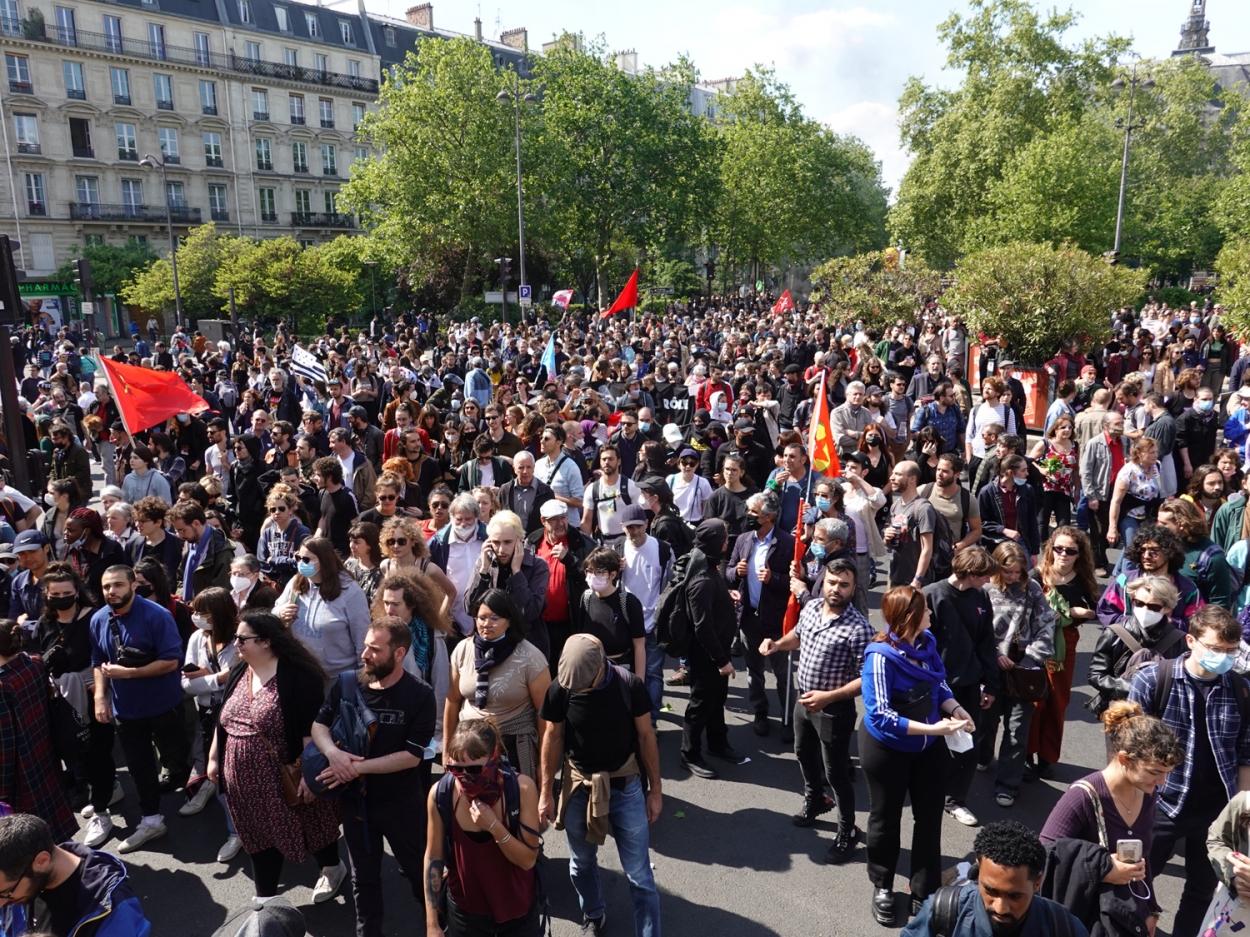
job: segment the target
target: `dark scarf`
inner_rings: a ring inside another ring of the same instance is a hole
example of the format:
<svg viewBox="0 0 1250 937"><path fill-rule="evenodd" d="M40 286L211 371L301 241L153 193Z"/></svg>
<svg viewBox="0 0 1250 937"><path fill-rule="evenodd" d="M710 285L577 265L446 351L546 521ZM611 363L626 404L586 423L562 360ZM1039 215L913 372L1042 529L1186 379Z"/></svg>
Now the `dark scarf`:
<svg viewBox="0 0 1250 937"><path fill-rule="evenodd" d="M484 709L488 702L488 688L490 671L507 660L519 644L510 627L503 637L494 642L488 642L475 632L473 639L475 648L474 665L476 673L476 684L474 705L479 709Z"/></svg>
<svg viewBox="0 0 1250 937"><path fill-rule="evenodd" d="M410 623L410 630L413 639L412 652L416 667L421 676L429 682L429 672L432 644L432 638L429 627L419 615L413 617Z"/></svg>

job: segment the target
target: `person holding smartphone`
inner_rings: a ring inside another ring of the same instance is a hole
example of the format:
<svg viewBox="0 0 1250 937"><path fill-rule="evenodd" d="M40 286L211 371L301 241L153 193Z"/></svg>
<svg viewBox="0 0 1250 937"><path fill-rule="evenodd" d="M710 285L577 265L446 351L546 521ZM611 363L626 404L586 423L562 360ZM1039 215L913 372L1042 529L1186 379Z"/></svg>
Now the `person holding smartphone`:
<svg viewBox="0 0 1250 937"><path fill-rule="evenodd" d="M1070 880L1079 879L1079 868L1100 867L1105 871L1099 884L1111 886L1124 909L1135 907L1140 923L1152 934L1161 910L1154 893L1152 872L1145 859L1153 843L1157 792L1171 770L1183 760L1184 747L1169 727L1156 717L1144 714L1140 705L1124 700L1112 702L1101 716L1111 757L1106 767L1072 784L1053 808L1040 834L1041 843L1052 849L1062 840L1074 840L1089 844L1083 849L1055 849L1058 857L1069 865ZM1070 910L1090 928L1101 914L1098 900L1083 907L1069 903ZM1097 862L1076 862L1079 856L1098 851Z"/></svg>

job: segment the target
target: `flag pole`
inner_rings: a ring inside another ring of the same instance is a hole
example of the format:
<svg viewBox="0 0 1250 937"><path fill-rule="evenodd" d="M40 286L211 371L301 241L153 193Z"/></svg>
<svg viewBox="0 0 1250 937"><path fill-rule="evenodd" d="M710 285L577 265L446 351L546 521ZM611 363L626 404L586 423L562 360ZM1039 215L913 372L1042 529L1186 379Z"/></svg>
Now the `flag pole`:
<svg viewBox="0 0 1250 937"><path fill-rule="evenodd" d="M105 367L98 352L91 355L97 367L97 373L103 373L114 401L115 408L118 412L118 416L133 444L134 435L130 427L123 408L120 404L121 397L116 388L111 370ZM104 427L105 431L110 428Z"/></svg>

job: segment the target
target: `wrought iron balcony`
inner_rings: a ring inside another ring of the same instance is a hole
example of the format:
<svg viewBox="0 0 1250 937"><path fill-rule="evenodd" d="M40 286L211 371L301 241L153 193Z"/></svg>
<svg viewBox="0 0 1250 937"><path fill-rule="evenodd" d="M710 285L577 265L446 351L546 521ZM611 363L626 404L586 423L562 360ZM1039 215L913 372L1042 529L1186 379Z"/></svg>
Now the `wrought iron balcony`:
<svg viewBox="0 0 1250 937"><path fill-rule="evenodd" d="M297 125L302 126L306 125L306 120L304 116L292 114L290 117L290 123L293 125Z"/></svg>
<svg viewBox="0 0 1250 937"><path fill-rule="evenodd" d="M172 100L157 100L157 108L163 110L167 110L171 111L175 109Z"/></svg>
<svg viewBox="0 0 1250 937"><path fill-rule="evenodd" d="M212 116L216 116L218 113L218 108L214 105L202 105L202 114Z"/></svg>
<svg viewBox="0 0 1250 937"><path fill-rule="evenodd" d="M227 209L211 209L210 214L211 220L217 222L229 222L229 213Z"/></svg>
<svg viewBox="0 0 1250 937"><path fill-rule="evenodd" d="M47 212L46 203L42 201L28 201L28 215L33 216L46 216Z"/></svg>
<svg viewBox="0 0 1250 937"><path fill-rule="evenodd" d="M353 215L335 212L291 212L291 225L299 227L344 228L349 229L356 227Z"/></svg>
<svg viewBox="0 0 1250 937"><path fill-rule="evenodd" d="M191 208L184 205L175 205L170 207L126 204L110 204L77 202L70 204L70 220L113 222L139 222L164 223L167 218L167 211L175 224L201 224L202 211L198 208Z"/></svg>
<svg viewBox="0 0 1250 937"><path fill-rule="evenodd" d="M253 115L253 120L256 121L268 122L270 118L269 111L260 111L254 110Z"/></svg>
<svg viewBox="0 0 1250 937"><path fill-rule="evenodd" d="M330 129L334 128L335 124L333 118L326 118L322 117L320 121L321 127L324 129Z"/></svg>
<svg viewBox="0 0 1250 937"><path fill-rule="evenodd" d="M222 157L216 156L206 156L205 158L206 166L210 167L221 168L223 167L223 161Z"/></svg>
<svg viewBox="0 0 1250 937"><path fill-rule="evenodd" d="M66 93L67 99L74 100L86 100L86 95L85 90L77 89L68 89Z"/></svg>
<svg viewBox="0 0 1250 937"><path fill-rule="evenodd" d="M24 142L17 142L17 150L19 154L33 155L37 155L41 154L41 145L38 143Z"/></svg>
<svg viewBox="0 0 1250 937"><path fill-rule="evenodd" d="M85 147L73 147L72 153L75 158L94 158L94 149L90 146Z"/></svg>

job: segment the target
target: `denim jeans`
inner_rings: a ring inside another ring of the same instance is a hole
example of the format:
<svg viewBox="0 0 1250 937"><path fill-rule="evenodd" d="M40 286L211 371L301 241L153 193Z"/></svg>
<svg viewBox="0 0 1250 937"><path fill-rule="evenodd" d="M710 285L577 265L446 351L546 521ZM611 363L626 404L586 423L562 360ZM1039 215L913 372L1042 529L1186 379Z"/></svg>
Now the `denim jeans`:
<svg viewBox="0 0 1250 937"><path fill-rule="evenodd" d="M663 683L666 654L658 645L658 638L654 629L646 634L645 644L646 653L644 682L651 700L651 719L654 726L658 719L658 714L662 703L664 683Z"/></svg>
<svg viewBox="0 0 1250 937"><path fill-rule="evenodd" d="M988 764L993 760L995 742L1000 722L1003 727L1003 737L999 748L995 787L996 793L1005 793L1015 796L1018 792L1023 779L1028 737L1034 709L1033 702L1022 702L999 695L989 709L982 711L978 724L976 744L977 759L980 764Z"/></svg>
<svg viewBox="0 0 1250 937"><path fill-rule="evenodd" d="M1127 549L1135 536L1138 529L1143 522L1142 519L1126 515L1118 521L1118 530L1119 540L1116 545L1120 547L1121 554L1114 567L1113 574L1118 575L1128 564L1126 556Z"/></svg>
<svg viewBox="0 0 1250 937"><path fill-rule="evenodd" d="M1086 496L1083 492L1079 498L1075 513L1075 522L1079 530L1088 533L1090 525L1089 514L1089 510Z"/></svg>
<svg viewBox="0 0 1250 937"><path fill-rule="evenodd" d="M623 790L610 789L609 821L621 864L629 882L634 919L635 937L660 937L660 912L658 895L649 859L649 829L644 792L640 779L632 778ZM570 858L570 875L584 915L592 919L603 915L605 908L597 859L598 847L586 841L586 816L589 791L584 786L571 796L566 813L566 832Z"/></svg>

